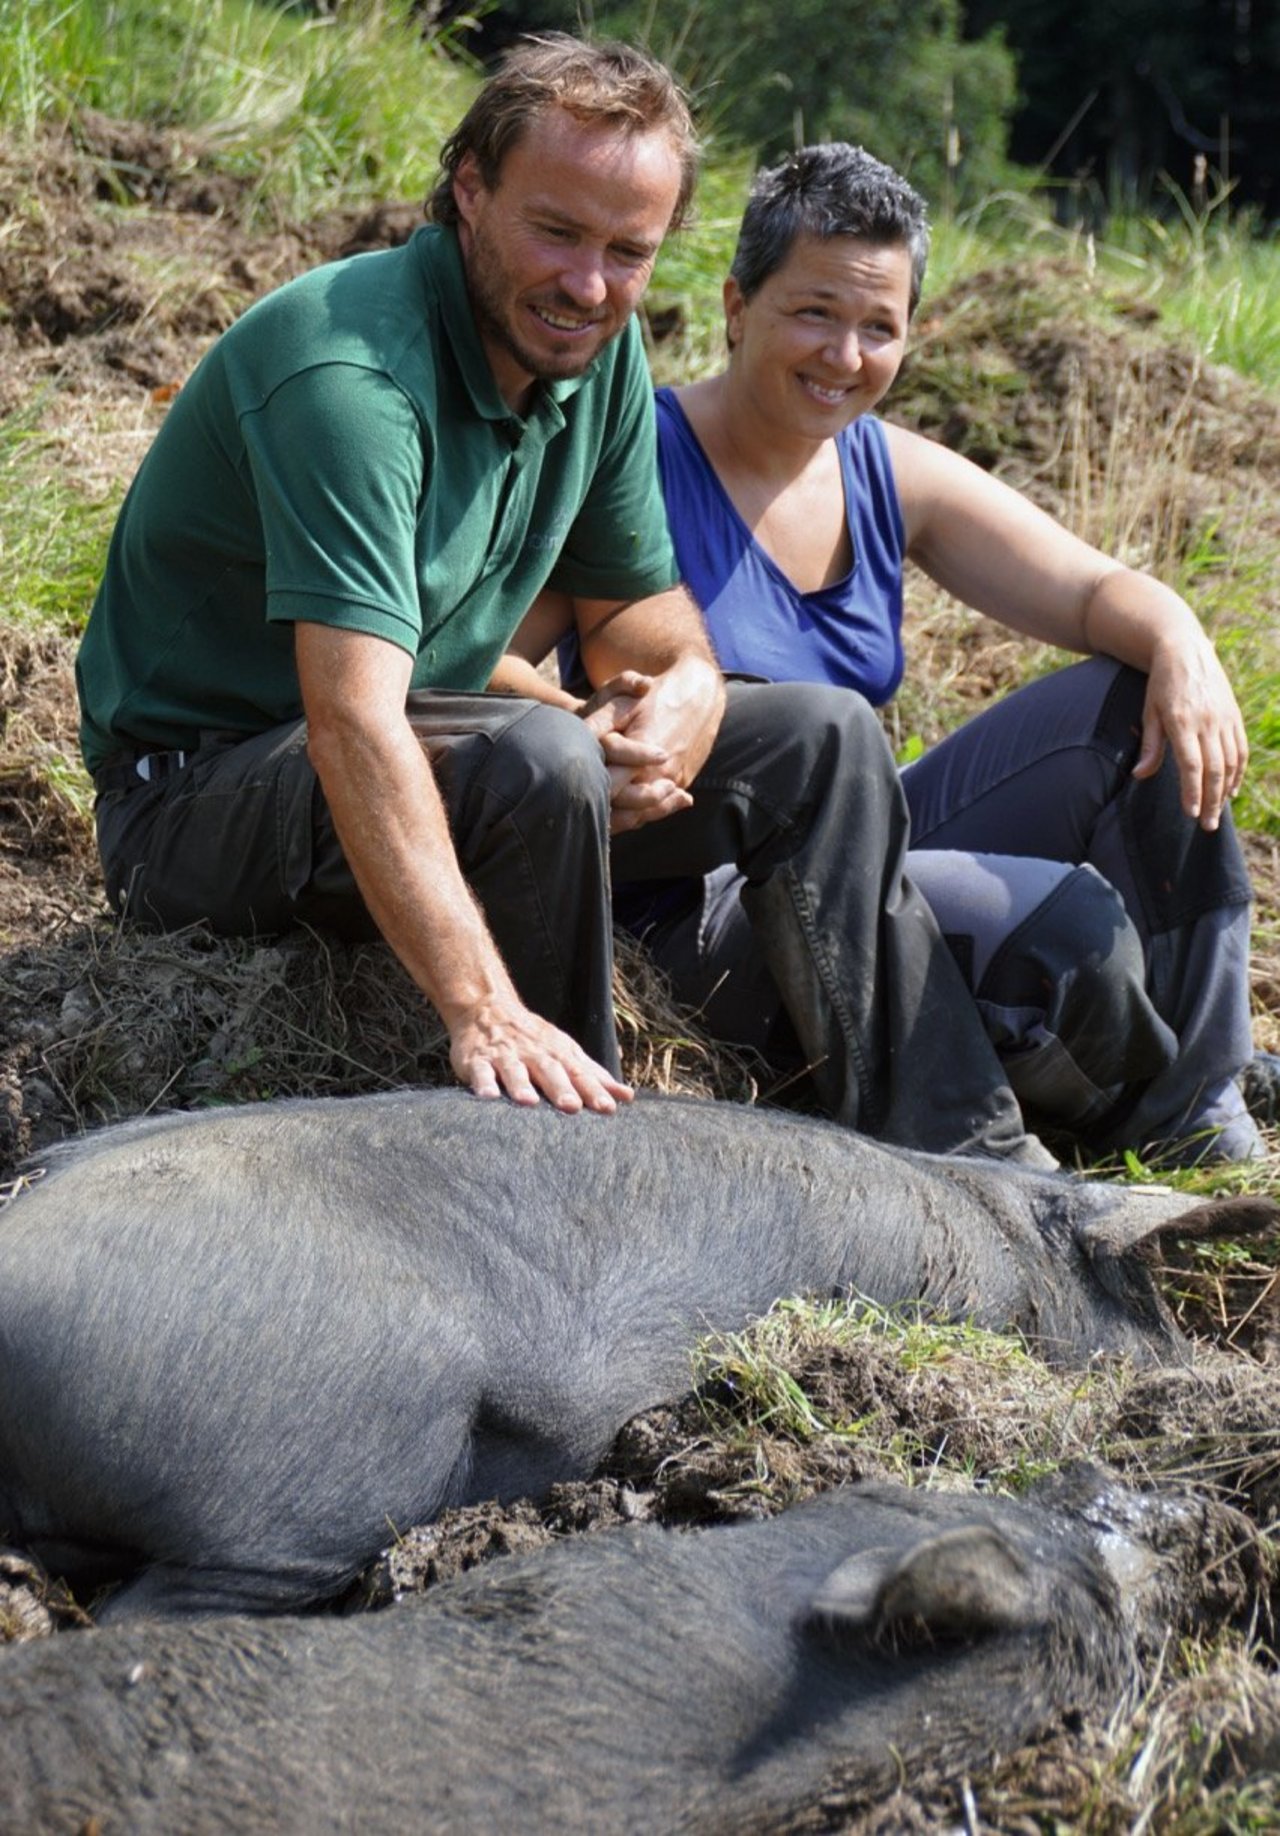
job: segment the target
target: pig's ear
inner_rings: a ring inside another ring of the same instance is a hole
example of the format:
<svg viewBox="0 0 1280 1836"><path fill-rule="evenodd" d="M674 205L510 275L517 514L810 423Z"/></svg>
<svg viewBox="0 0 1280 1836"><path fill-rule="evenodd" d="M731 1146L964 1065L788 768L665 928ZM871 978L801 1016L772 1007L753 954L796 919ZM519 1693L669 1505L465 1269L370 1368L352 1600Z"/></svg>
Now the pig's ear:
<svg viewBox="0 0 1280 1836"><path fill-rule="evenodd" d="M1025 1558L996 1528L974 1523L922 1538L907 1551L876 1549L852 1557L832 1571L810 1599L805 1619L811 1630L837 1638L853 1634L895 1644L967 1641L1036 1625L1043 1619L1044 1599Z"/></svg>
<svg viewBox="0 0 1280 1836"><path fill-rule="evenodd" d="M1254 1195L1198 1201L1187 1194L1164 1189L1134 1187L1117 1189L1116 1205L1078 1226L1077 1237L1081 1247L1093 1258L1116 1257L1131 1251L1155 1251L1163 1238L1207 1239L1229 1237L1249 1239L1280 1235L1280 1205L1269 1199Z"/></svg>

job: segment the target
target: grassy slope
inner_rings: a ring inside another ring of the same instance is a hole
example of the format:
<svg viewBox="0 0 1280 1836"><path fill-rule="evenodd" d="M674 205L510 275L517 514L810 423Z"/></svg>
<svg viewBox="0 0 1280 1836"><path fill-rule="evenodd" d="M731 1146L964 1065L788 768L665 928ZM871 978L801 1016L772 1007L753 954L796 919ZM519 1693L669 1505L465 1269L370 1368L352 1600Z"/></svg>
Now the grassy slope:
<svg viewBox="0 0 1280 1836"><path fill-rule="evenodd" d="M101 0L93 5L67 5L64 0L0 0L0 123L13 132L31 135L43 120L68 118L85 106L125 120L180 124L204 137L226 169L255 179L250 213L304 217L329 204L369 197L413 195L436 148L474 91L474 76L403 20L406 9L377 0L355 0L335 12L311 12L249 0Z"/></svg>

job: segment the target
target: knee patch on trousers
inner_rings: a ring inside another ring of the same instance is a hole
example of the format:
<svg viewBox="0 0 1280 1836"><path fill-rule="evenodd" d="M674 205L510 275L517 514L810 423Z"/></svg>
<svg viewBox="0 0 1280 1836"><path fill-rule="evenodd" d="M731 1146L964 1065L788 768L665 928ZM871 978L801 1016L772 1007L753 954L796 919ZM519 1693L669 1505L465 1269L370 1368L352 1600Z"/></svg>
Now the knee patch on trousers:
<svg viewBox="0 0 1280 1836"><path fill-rule="evenodd" d="M990 963L975 994L1017 1096L1027 1110L1060 1126L1078 1128L1104 1114L1131 1084L1151 1078L1173 1060L1178 1046L1171 1029L1159 1017L1146 994L1144 957L1140 939L1117 891L1090 866L1072 870L1006 939Z"/></svg>

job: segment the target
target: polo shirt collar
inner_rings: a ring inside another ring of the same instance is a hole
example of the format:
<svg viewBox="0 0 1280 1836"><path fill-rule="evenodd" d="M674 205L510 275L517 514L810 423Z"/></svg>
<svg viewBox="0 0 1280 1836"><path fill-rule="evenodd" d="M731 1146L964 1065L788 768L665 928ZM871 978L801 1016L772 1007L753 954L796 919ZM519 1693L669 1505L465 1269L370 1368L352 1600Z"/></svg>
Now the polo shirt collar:
<svg viewBox="0 0 1280 1836"><path fill-rule="evenodd" d="M441 306L440 325L477 414L484 419L507 422L517 418L498 389L474 320L458 237L453 226L425 226L416 233L420 264L433 283ZM602 357L598 356L582 375L542 383L525 421L529 423L545 418L549 424L548 432L564 424L560 405L574 395L587 381Z"/></svg>

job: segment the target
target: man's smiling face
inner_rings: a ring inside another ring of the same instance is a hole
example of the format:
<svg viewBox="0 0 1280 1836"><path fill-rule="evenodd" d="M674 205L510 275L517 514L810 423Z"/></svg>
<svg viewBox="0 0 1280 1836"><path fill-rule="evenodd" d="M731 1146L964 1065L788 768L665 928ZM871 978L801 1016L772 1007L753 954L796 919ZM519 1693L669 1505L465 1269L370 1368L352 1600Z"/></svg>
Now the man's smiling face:
<svg viewBox="0 0 1280 1836"><path fill-rule="evenodd" d="M610 123L580 121L563 108L553 107L534 117L505 158L493 189L486 188L473 155L461 160L454 182L465 271L479 332L500 391L512 408L523 408L534 380L557 380L580 375L608 341L619 333L641 298L677 202L682 177L677 153L665 130L634 132Z"/></svg>

